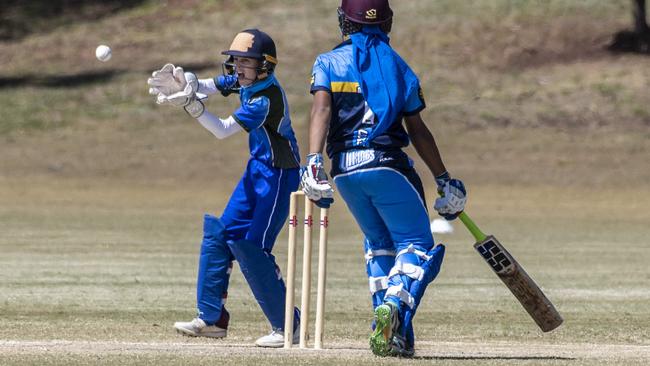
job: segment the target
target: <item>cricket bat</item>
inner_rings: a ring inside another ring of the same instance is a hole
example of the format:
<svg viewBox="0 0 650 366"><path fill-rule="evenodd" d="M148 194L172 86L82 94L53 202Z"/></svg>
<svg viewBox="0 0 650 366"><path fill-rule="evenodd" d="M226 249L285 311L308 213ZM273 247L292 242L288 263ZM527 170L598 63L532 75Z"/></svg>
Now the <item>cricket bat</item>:
<svg viewBox="0 0 650 366"><path fill-rule="evenodd" d="M474 247L513 294L537 324L544 333L555 329L562 324L563 318L538 286L530 277L523 268L505 248L498 241L494 236L484 234L464 211L458 216L476 240Z"/></svg>

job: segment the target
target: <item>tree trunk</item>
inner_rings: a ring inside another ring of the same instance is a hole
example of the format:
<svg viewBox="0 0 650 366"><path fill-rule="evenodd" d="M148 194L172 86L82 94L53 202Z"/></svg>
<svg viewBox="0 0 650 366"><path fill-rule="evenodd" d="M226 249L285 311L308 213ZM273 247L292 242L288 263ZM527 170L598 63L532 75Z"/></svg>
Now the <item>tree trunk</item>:
<svg viewBox="0 0 650 366"><path fill-rule="evenodd" d="M639 34L644 34L650 32L650 29L647 22L646 13L646 0L635 0L634 9L635 32Z"/></svg>
<svg viewBox="0 0 650 366"><path fill-rule="evenodd" d="M614 35L613 40L607 47L610 51L617 52L626 52L650 54L650 28L647 23L646 0L633 0L634 30L623 30L618 32Z"/></svg>

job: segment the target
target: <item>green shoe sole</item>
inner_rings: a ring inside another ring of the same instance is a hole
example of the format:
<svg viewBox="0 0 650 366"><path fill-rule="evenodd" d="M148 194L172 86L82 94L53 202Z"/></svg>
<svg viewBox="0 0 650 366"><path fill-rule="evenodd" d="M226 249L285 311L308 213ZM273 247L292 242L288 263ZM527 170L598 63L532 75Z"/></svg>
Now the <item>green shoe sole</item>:
<svg viewBox="0 0 650 366"><path fill-rule="evenodd" d="M376 327L370 337L369 342L371 350L375 355L384 357L390 355L390 349L389 342L392 336L391 321L391 308L387 305L380 305L375 310L375 315Z"/></svg>

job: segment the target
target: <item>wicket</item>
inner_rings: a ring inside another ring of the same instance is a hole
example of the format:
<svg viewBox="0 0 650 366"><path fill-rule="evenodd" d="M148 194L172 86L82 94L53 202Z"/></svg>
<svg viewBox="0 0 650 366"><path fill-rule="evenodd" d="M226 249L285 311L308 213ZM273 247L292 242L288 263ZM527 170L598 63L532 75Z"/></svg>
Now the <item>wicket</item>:
<svg viewBox="0 0 650 366"><path fill-rule="evenodd" d="M291 348L293 341L294 303L294 291L296 260L296 231L298 224L297 218L299 198L304 196L305 207L302 280L301 301L300 348L307 348L307 338L309 322L311 279L311 259L313 212L313 204L301 190L291 193L289 219L287 280L286 287L284 348ZM314 349L322 349L326 272L328 216L328 209L320 208L319 250L317 300L314 345Z"/></svg>

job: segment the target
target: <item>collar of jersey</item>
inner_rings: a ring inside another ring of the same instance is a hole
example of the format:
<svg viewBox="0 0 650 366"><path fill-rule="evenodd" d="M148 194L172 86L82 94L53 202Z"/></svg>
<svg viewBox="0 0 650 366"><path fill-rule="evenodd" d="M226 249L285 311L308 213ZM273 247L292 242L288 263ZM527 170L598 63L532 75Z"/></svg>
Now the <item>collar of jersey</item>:
<svg viewBox="0 0 650 366"><path fill-rule="evenodd" d="M259 80L251 85L245 87L241 87L241 94L243 100L247 100L255 93L259 91L267 88L271 85L275 83L275 78L273 74L272 74L262 80Z"/></svg>
<svg viewBox="0 0 650 366"><path fill-rule="evenodd" d="M347 45L352 44L352 43L351 39L348 38L339 44L335 47L332 49L337 49Z"/></svg>

